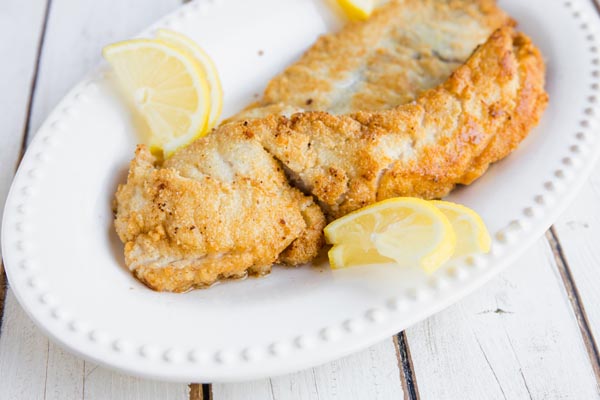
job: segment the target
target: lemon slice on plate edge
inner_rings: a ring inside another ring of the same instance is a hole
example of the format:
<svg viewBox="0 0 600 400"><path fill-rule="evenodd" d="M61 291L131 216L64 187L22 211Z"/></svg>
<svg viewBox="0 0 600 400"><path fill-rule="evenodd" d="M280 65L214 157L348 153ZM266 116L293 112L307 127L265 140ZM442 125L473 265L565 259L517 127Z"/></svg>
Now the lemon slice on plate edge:
<svg viewBox="0 0 600 400"><path fill-rule="evenodd" d="M179 33L169 30L161 29L156 32L157 40L163 41L185 52L191 57L195 59L200 63L206 78L209 88L209 92L211 109L206 130L208 131L215 126L221 114L223 105L223 91L217 68L213 61L207 53L191 39Z"/></svg>
<svg viewBox="0 0 600 400"><path fill-rule="evenodd" d="M456 234L458 240L455 248L454 257L460 257L475 253L488 253L491 247L491 239L488 231L481 217L473 210L463 205L446 201L436 201L430 202L434 205L448 218Z"/></svg>
<svg viewBox="0 0 600 400"><path fill-rule="evenodd" d="M472 253L489 251L490 243L489 235L481 218L472 210L458 204L441 201L429 201L417 198L397 197L376 203L351 213L330 223L325 229L325 237L328 243L333 245L329 252L329 258L332 270L356 265L379 264L396 264L403 267L418 266L427 273L432 273L453 257L463 256Z"/></svg>
<svg viewBox="0 0 600 400"><path fill-rule="evenodd" d="M449 221L444 214L429 202L418 198L400 197L381 201L349 214L329 224L325 229L326 240L335 246L329 252L331 265L334 269L367 263L386 263L394 262L403 266L418 265L430 273L452 256L456 243L456 237Z"/></svg>
<svg viewBox="0 0 600 400"><path fill-rule="evenodd" d="M152 150L168 157L179 148L206 134L218 120L221 112L223 95L221 85L216 68L208 55L190 39L178 33L163 30L159 32L160 39L133 39L108 45L103 50L103 55L114 71L119 85L134 108L147 124L150 131L148 143Z"/></svg>

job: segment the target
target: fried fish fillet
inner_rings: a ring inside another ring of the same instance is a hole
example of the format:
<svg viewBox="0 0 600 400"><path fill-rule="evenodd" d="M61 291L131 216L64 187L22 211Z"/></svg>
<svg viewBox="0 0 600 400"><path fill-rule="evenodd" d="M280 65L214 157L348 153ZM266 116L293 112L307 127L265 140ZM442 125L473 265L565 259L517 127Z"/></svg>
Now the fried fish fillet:
<svg viewBox="0 0 600 400"><path fill-rule="evenodd" d="M282 163L295 185L315 196L329 218L337 218L373 202L396 196L415 196L429 199L444 197L458 184L469 184L484 173L490 164L507 156L538 122L547 103L547 95L544 90L545 67L540 52L525 35L507 26L500 29L442 84L425 92L413 102L382 111L337 115L321 112L298 113L289 118L275 116L249 121L248 131L257 137L266 150Z"/></svg>
<svg viewBox="0 0 600 400"><path fill-rule="evenodd" d="M375 11L368 21L351 23L338 33L323 36L296 62L269 82L262 99L234 118L264 117L268 114L287 114L302 111L323 111L333 114L343 114L361 111L375 111L388 109L412 101L423 92L445 81L456 68L466 61L476 47L486 41L492 32L502 26L514 23L492 0L394 0Z"/></svg>
<svg viewBox="0 0 600 400"><path fill-rule="evenodd" d="M181 291L209 285L219 279L269 271L273 262L296 264L310 261L322 245L322 231L326 217L334 218L378 200L398 195L441 197L459 183L469 183L483 173L489 164L507 155L537 122L548 100L544 91L544 66L539 52L527 37L507 25L497 31L461 66L446 72L452 75L438 87L423 91L438 78L403 85L409 95L405 100L388 95L386 104L360 98L368 85L339 94L338 84L320 91L312 84L287 93L269 94L269 88L260 104L186 148L180 150L162 165L158 165L146 149L140 145L131 166L127 183L119 187L116 197L116 230L125 245L126 263L140 280L155 290ZM314 102L325 101L320 107L332 112L301 112L289 118L271 114L279 109L298 109L308 94ZM301 84L288 69L272 83L271 87ZM327 65L326 53L312 50L298 64L309 58L324 58L316 65ZM450 9L464 1L440 1ZM354 113L343 115L334 114L349 107ZM364 104L366 111L354 110L355 104ZM493 3L482 1L473 4L492 7ZM363 29L368 23L353 25L354 30ZM392 2L387 11L401 2ZM354 98L350 103L343 98L350 96ZM428 0L424 4L438 4Z"/></svg>
<svg viewBox="0 0 600 400"><path fill-rule="evenodd" d="M125 246L125 262L139 279L153 289L182 292L192 287L206 286L222 278L240 278L248 273L263 274L270 271L271 265L285 255L285 249L307 229L304 213L315 229L313 236L305 234L310 243L305 246L314 255L322 244L321 231L325 222L319 210L314 221L308 208L312 206L318 210L312 199L289 185L280 166L258 141L248 137L243 129L229 129L227 135L210 135L181 150L160 168L156 168L156 160L145 146L139 146L131 164L126 185L120 186L116 194L117 212L115 223L116 229Z"/></svg>

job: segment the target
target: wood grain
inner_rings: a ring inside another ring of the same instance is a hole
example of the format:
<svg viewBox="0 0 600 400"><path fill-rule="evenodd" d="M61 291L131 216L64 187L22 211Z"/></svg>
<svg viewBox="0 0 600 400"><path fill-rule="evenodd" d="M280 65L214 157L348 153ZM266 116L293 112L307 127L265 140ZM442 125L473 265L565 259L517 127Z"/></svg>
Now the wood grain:
<svg viewBox="0 0 600 400"><path fill-rule="evenodd" d="M256 399L287 400L297 399L301 400L358 399L381 400L401 399L404 395L400 381L398 366L393 341L389 339L366 350L330 363L314 368L284 376L244 383L228 384L214 384L212 389L214 400L252 400Z"/></svg>
<svg viewBox="0 0 600 400"><path fill-rule="evenodd" d="M600 232L600 181L598 174L600 170L600 165L597 166L589 181L575 201L555 224L553 238L556 242L557 256L564 258L563 273L567 286L572 285L570 293L570 300L574 307L579 313L579 325L586 341L591 361L595 368L597 380L600 386L600 359L598 342L600 338L600 271L600 248L599 244Z"/></svg>
<svg viewBox="0 0 600 400"><path fill-rule="evenodd" d="M0 400L43 399L47 400L92 399L117 399L130 400L165 399L183 400L188 398L189 389L187 385L156 382L127 376L84 361L71 355L49 341L33 324L20 307L10 289L7 295L4 332L0 338Z"/></svg>
<svg viewBox="0 0 600 400"><path fill-rule="evenodd" d="M0 337L0 398L4 400L43 399L46 394L47 372L49 348L49 342L38 330L24 313L10 289L8 289L6 297L2 333ZM68 399L70 389L65 386L64 393Z"/></svg>
<svg viewBox="0 0 600 400"><path fill-rule="evenodd" d="M82 398L86 400L103 400L107 399L116 400L185 400L189 398L189 389L188 385L182 384L172 384L132 377L95 365L90 363L86 363L85 374L85 389Z"/></svg>
<svg viewBox="0 0 600 400"><path fill-rule="evenodd" d="M201 384L190 384L189 387L189 400L203 400L204 395L203 394L203 388Z"/></svg>
<svg viewBox="0 0 600 400"><path fill-rule="evenodd" d="M600 170L598 163L588 182L575 201L555 224L548 235L548 239L552 246L571 303L577 315L578 324L600 388L600 353L598 342L600 335L600 291L597 286L600 281L600 249L597 242L600 234L600 181L598 177ZM591 0L598 17L600 17L600 0Z"/></svg>
<svg viewBox="0 0 600 400"><path fill-rule="evenodd" d="M10 55L10 62L0 62L0 76L2 76L2 89L0 93L0 158L0 210L4 209L5 200L17 165L22 155L27 125L31 111L31 102L35 88L39 57L43 40L44 25L47 18L47 4L46 0L31 1L28 7L22 7L22 2L17 0L7 0L2 3L0 15L0 37L12 39L0 41L0 54ZM0 331L6 293L6 278L2 261L0 258ZM2 222L2 216L0 212L0 226Z"/></svg>
<svg viewBox="0 0 600 400"><path fill-rule="evenodd" d="M46 381L44 395L44 400L79 400L84 398L85 390L85 380L81 378L85 371L86 364L83 360L73 356L57 346L47 343L47 352Z"/></svg>
<svg viewBox="0 0 600 400"><path fill-rule="evenodd" d="M404 331L397 334L393 339L396 352L402 385L403 390L405 394L405 399L413 400L417 400L420 398L413 365L412 359L406 337L406 333Z"/></svg>
<svg viewBox="0 0 600 400"><path fill-rule="evenodd" d="M551 249L545 240L541 239L505 272L468 297L444 311L406 331L421 397L427 399L449 398L472 399L519 399L523 398L546 399L551 398L594 399L600 395L585 346L581 338L575 317L556 267Z"/></svg>
<svg viewBox="0 0 600 400"><path fill-rule="evenodd" d="M18 0L4 0L1 5L0 20L0 36L6 39L0 41L0 53L10 57L10 61L0 63L0 76L2 76L2 90L0 90L0 144L0 206L0 211L4 206L6 195L18 162L31 103L31 99L35 84L36 73L39 55L43 41L43 29L46 13L46 0L33 0L28 3L28 7L23 7L23 3Z"/></svg>

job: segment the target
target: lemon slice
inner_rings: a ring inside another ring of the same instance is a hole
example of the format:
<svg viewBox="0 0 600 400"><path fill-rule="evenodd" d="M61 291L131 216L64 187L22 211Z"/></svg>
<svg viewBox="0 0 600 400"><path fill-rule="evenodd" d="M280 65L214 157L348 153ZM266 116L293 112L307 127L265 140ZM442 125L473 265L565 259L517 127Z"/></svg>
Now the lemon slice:
<svg viewBox="0 0 600 400"><path fill-rule="evenodd" d="M448 218L430 202L416 198L404 198L400 197L379 202L349 214L329 224L325 229L325 239L333 246L329 253L330 265L335 269L357 265L372 264L396 263L402 266L418 266L430 273L437 269L453 255L456 243L456 238Z"/></svg>
<svg viewBox="0 0 600 400"><path fill-rule="evenodd" d="M180 50L185 52L191 57L197 60L200 64L203 70L208 83L211 107L210 114L208 118L208 125L206 129L207 132L215 126L222 112L223 100L223 92L221 83L216 66L208 54L192 40L185 36L169 30L160 29L157 33L156 38L178 48Z"/></svg>
<svg viewBox="0 0 600 400"><path fill-rule="evenodd" d="M144 118L152 132L149 146L162 149L166 158L178 148L189 143L204 133L210 112L209 89L207 81L199 63L186 53L173 46L157 40L135 39L109 45L103 49L103 55L113 68L120 83L136 108Z"/></svg>
<svg viewBox="0 0 600 400"><path fill-rule="evenodd" d="M462 205L445 201L433 201L432 203L448 218L455 232L457 238L457 242L454 256L459 257L474 253L485 253L489 252L491 244L491 239L487 229L481 217L473 210Z"/></svg>
<svg viewBox="0 0 600 400"><path fill-rule="evenodd" d="M371 14L373 10L374 6L375 0L337 0L339 5L344 11L348 18L352 20L366 20Z"/></svg>

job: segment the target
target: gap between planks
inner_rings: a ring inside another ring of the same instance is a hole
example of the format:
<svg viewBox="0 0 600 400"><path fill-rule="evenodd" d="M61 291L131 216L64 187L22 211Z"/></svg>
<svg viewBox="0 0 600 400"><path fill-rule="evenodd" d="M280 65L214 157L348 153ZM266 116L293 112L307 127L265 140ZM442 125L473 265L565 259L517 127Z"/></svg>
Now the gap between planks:
<svg viewBox="0 0 600 400"><path fill-rule="evenodd" d="M404 394L406 400L419 400L420 398L415 374L408 343L406 337L405 331L402 331L393 337L394 346L395 346L398 363L398 368L401 382Z"/></svg>
<svg viewBox="0 0 600 400"><path fill-rule="evenodd" d="M26 150L30 131L31 116L33 107L33 102L35 95L38 80L40 63L45 39L50 12L52 0L47 0L45 9L43 22L38 43L35 60L35 65L30 87L26 114L25 118L20 151L14 170L16 171L23 157Z"/></svg>
<svg viewBox="0 0 600 400"><path fill-rule="evenodd" d="M189 400L212 400L213 398L212 393L212 389L210 384L204 384L192 383L188 385L189 387Z"/></svg>
<svg viewBox="0 0 600 400"><path fill-rule="evenodd" d="M600 17L600 1L598 0L590 0L594 8L599 15Z"/></svg>
<svg viewBox="0 0 600 400"><path fill-rule="evenodd" d="M554 226L552 226L545 235L553 252L558 271L559 273L578 324L584 345L588 354L597 381L600 385L600 353L595 339L591 330L586 311L571 272L569 265L563 252L562 247Z"/></svg>
<svg viewBox="0 0 600 400"><path fill-rule="evenodd" d="M3 262L0 258L0 336L2 332L2 326L4 306L7 290L7 280L3 264Z"/></svg>
<svg viewBox="0 0 600 400"><path fill-rule="evenodd" d="M587 315L567 262L562 250L558 236L553 226L552 226L547 234L548 239L551 245L555 256L558 255L563 262L561 268L561 263L557 261L561 275L565 284L571 303L575 311L585 345L589 355L597 381L600 385L600 354L597 343L591 331ZM597 14L600 18L600 0L590 0ZM573 297L569 291L569 284L571 285ZM554 252L554 244L556 244L557 251Z"/></svg>
<svg viewBox="0 0 600 400"><path fill-rule="evenodd" d="M19 155L13 169L13 176L16 171L24 155L27 145L33 102L38 79L40 62L49 16L52 0L47 0L44 15L42 26L39 37L37 47L35 59L35 66L32 75L28 98L26 113L23 126L21 144L19 151ZM4 305L7 291L8 283L2 258L0 260L0 333L1 335L4 310Z"/></svg>

